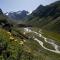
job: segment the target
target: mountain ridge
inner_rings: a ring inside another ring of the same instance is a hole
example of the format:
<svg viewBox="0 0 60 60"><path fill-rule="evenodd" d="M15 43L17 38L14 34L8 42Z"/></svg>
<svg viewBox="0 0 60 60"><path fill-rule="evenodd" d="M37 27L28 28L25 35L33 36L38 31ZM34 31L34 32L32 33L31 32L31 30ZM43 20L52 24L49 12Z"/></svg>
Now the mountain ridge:
<svg viewBox="0 0 60 60"><path fill-rule="evenodd" d="M60 30L58 26L60 26L60 18L59 17L60 17L60 1L57 1L51 4L46 6L40 5L37 9L33 11L32 14L30 15L31 17L26 19L26 22L27 24L30 24L35 27L43 28L43 29L51 30L52 31L52 30L57 32L59 31L60 32ZM50 23L50 22L53 22L53 24ZM59 20L59 21L58 20ZM54 22L53 21L54 21ZM56 29L55 29L56 28Z"/></svg>
<svg viewBox="0 0 60 60"><path fill-rule="evenodd" d="M20 11L16 11L16 12L11 11L13 12L7 12L6 14L10 19L17 20L21 20L27 16L29 12L24 10Z"/></svg>

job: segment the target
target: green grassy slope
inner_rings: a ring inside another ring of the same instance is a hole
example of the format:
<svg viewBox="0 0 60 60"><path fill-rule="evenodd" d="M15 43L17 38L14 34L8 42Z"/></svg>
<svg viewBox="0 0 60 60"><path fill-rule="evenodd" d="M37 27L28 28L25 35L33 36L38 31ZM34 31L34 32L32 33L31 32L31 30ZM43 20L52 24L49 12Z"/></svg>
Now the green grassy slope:
<svg viewBox="0 0 60 60"><path fill-rule="evenodd" d="M60 56L59 58L60 55L58 54L52 53L43 49L42 48L36 41L28 39L28 40L24 38L23 39L19 38L21 37L13 36L13 34L5 30L0 28L0 60L58 60L56 59L60 60ZM49 52L49 53L48 54L48 52Z"/></svg>
<svg viewBox="0 0 60 60"><path fill-rule="evenodd" d="M45 6L40 5L37 9L33 11L31 15L33 17L28 18L27 22L26 20L27 24L31 24L32 26L37 27L43 28L47 30L53 31L60 32L60 27L59 29L60 23L60 1L57 1L49 5Z"/></svg>

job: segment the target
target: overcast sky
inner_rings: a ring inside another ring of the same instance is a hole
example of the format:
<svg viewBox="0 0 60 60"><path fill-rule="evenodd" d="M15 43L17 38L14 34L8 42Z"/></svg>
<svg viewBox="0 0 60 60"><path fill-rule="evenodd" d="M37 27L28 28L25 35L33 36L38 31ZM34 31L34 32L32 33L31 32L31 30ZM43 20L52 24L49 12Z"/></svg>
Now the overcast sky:
<svg viewBox="0 0 60 60"><path fill-rule="evenodd" d="M22 10L26 10L30 12L36 9L40 4L47 5L55 1L58 1L56 0L0 0L0 7L4 12L15 11Z"/></svg>

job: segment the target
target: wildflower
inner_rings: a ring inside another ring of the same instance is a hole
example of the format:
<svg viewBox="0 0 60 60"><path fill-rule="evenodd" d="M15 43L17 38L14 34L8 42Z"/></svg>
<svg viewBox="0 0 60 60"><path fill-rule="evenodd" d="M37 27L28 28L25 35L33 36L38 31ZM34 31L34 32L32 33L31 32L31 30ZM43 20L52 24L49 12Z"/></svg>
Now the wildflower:
<svg viewBox="0 0 60 60"><path fill-rule="evenodd" d="M23 41L26 42L26 40Z"/></svg>
<svg viewBox="0 0 60 60"><path fill-rule="evenodd" d="M16 39L13 41L17 41L17 39Z"/></svg>
<svg viewBox="0 0 60 60"><path fill-rule="evenodd" d="M19 44L23 45L23 40L22 42L21 40Z"/></svg>
<svg viewBox="0 0 60 60"><path fill-rule="evenodd" d="M6 32L10 35L12 34L10 32Z"/></svg>
<svg viewBox="0 0 60 60"><path fill-rule="evenodd" d="M10 40L14 40L14 38L12 37L10 37Z"/></svg>

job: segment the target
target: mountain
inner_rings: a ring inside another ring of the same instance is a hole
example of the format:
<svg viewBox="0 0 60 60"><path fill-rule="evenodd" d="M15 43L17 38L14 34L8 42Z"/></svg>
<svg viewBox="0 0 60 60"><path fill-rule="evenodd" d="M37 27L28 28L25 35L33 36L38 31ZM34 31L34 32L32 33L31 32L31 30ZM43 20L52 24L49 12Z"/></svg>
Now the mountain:
<svg viewBox="0 0 60 60"><path fill-rule="evenodd" d="M11 12L5 14L11 19L15 20L19 20L23 19L27 16L29 12L24 10L23 11Z"/></svg>
<svg viewBox="0 0 60 60"><path fill-rule="evenodd" d="M60 1L57 1L49 5L45 6L41 5L35 10L31 13L29 18L26 18L26 23L31 25L35 27L40 27L40 28L52 31L55 31L60 33L60 27L59 29L60 23Z"/></svg>
<svg viewBox="0 0 60 60"><path fill-rule="evenodd" d="M7 22L6 18L7 18L3 13L1 9L0 10L0 24L4 23L2 22L6 23Z"/></svg>
<svg viewBox="0 0 60 60"><path fill-rule="evenodd" d="M0 14L3 14L2 10L0 8Z"/></svg>
<svg viewBox="0 0 60 60"><path fill-rule="evenodd" d="M11 31L11 30L13 26L13 24L11 20L9 20L9 19L2 11L2 9L0 9L0 30L2 28L6 30Z"/></svg>

